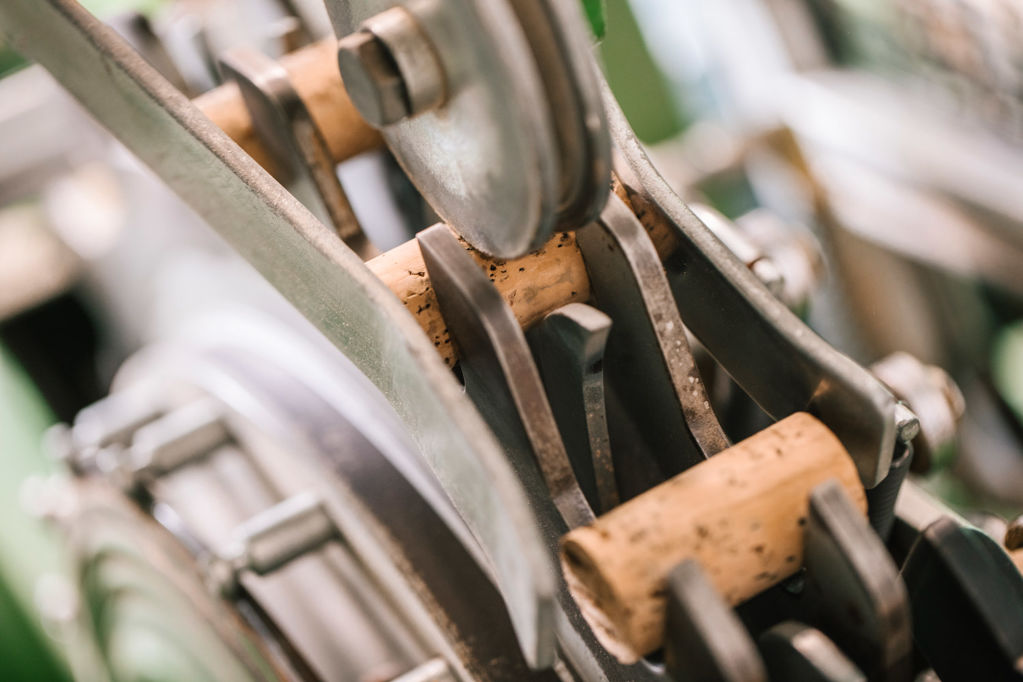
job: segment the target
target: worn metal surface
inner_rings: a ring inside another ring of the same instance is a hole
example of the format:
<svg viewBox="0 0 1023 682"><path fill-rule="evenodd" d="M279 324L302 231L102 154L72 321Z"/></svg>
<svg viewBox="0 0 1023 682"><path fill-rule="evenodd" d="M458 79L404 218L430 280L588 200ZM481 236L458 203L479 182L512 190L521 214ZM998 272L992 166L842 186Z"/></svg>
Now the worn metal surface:
<svg viewBox="0 0 1023 682"><path fill-rule="evenodd" d="M485 552L508 606L527 660L540 665L551 662L554 644L550 629L557 574L523 490L495 440L416 323L388 289L363 266L362 261L130 49L77 4L68 0L8 0L0 5L0 33L15 50L47 67L88 109L249 261L375 383L399 413L426 459Z"/></svg>
<svg viewBox="0 0 1023 682"><path fill-rule="evenodd" d="M555 226L560 172L555 131L545 103L545 92L526 37L508 3L462 0L397 3L393 0L329 0L326 4L338 38L356 31L364 21L398 3L406 6L438 53L449 92L444 107L385 127L383 135L396 158L436 212L476 248L499 257L516 257L544 242Z"/></svg>
<svg viewBox="0 0 1023 682"><path fill-rule="evenodd" d="M401 617L427 637L427 648L444 655L459 679L508 680L552 680L551 672L530 673L515 639L508 610L484 567L477 564L473 555L401 473L368 439L359 426L339 414L316 390L297 381L265 358L224 348L217 356L231 380L250 387L252 398L266 406L286 430L279 433L296 453L296 461L282 466L299 470L337 527L337 533L389 595ZM247 418L258 417L261 411L249 409ZM239 398L231 406L245 408Z"/></svg>
<svg viewBox="0 0 1023 682"><path fill-rule="evenodd" d="M897 569L881 540L874 532L837 482L832 480L820 485L811 492L805 538L806 593L803 598L811 615L811 621L827 633L856 664L873 680L897 682L908 679L912 666L912 631L907 594Z"/></svg>
<svg viewBox="0 0 1023 682"><path fill-rule="evenodd" d="M276 61L252 49L238 48L227 53L220 61L225 77L237 83L252 120L255 132L272 157L275 168L281 173L280 182L323 223L334 228L343 241L365 260L378 253L366 237L335 171L335 165L323 136L304 103L295 90L285 69Z"/></svg>
<svg viewBox="0 0 1023 682"><path fill-rule="evenodd" d="M912 608L914 638L919 651L943 681L950 682L973 680L1023 680L1023 578L1002 547L981 530L962 525L952 518L944 517L927 526L921 533L903 565L902 574L907 587Z"/></svg>
<svg viewBox="0 0 1023 682"><path fill-rule="evenodd" d="M872 487L888 473L895 440L895 399L871 374L821 339L765 288L761 282L712 234L682 202L653 167L609 91L605 87L605 107L617 153L615 169L639 218L667 225L678 241L664 262L679 310L687 326L739 385L775 420L799 410L809 411L831 428L853 456L865 487Z"/></svg>
<svg viewBox="0 0 1023 682"><path fill-rule="evenodd" d="M605 513L620 503L609 438L604 393L603 361L606 342L611 326L610 317L586 304L572 303L551 312L529 332L529 338L560 433L580 486L597 513Z"/></svg>
<svg viewBox="0 0 1023 682"><path fill-rule="evenodd" d="M765 632L759 639L760 648L772 679L783 680L799 680L803 682L866 682L867 677L819 630L794 621L786 621Z"/></svg>
<svg viewBox="0 0 1023 682"><path fill-rule="evenodd" d="M80 583L85 587L80 618L93 621L82 634L93 637L103 657L105 673L117 679L138 675L142 670L159 668L158 679L188 679L208 681L298 680L289 666L276 655L272 647L217 598L209 593L190 555L174 537L110 487L88 481L73 488L73 512L65 519ZM134 638L149 635L142 647ZM102 610L103 619L91 618Z"/></svg>
<svg viewBox="0 0 1023 682"><path fill-rule="evenodd" d="M579 486L522 329L507 303L446 225L438 224L419 233L417 238L432 285L452 338L460 350L460 367L464 378L466 391L503 445L516 472L538 466L548 492L569 528L592 522L594 515Z"/></svg>
<svg viewBox="0 0 1023 682"><path fill-rule="evenodd" d="M436 212L478 250L503 258L517 257L545 242L555 227L571 228L596 218L607 198L610 167L610 146L586 26L577 3L524 0L513 2L481 2L477 0L398 2L394 0L329 0L327 4L338 36L348 36L375 15L399 4L413 16L438 55L445 80L445 102L441 108L388 126L382 131L389 146ZM433 70L432 60L420 60L402 69L406 82L420 69Z"/></svg>
<svg viewBox="0 0 1023 682"><path fill-rule="evenodd" d="M362 28L379 39L385 48L387 55L398 69L402 82L405 101L408 109L408 116L414 116L441 106L446 96L446 78L437 55L437 48L424 34L412 14L402 6L396 6L366 20Z"/></svg>
<svg viewBox="0 0 1023 682"><path fill-rule="evenodd" d="M577 231L576 238L584 259L597 306L611 316L613 322L606 353L606 377L641 430L648 447L657 459L664 475L671 476L727 447L728 442L711 408L705 386L694 361L680 316L658 255L643 226L617 196L613 194L598 222Z"/></svg>
<svg viewBox="0 0 1023 682"><path fill-rule="evenodd" d="M767 675L764 664L749 634L739 619L707 579L697 561L687 560L674 569L668 577L665 634L665 660L670 676L678 682L767 682Z"/></svg>
<svg viewBox="0 0 1023 682"><path fill-rule="evenodd" d="M602 210L608 197L611 161L610 142L600 94L600 83L592 56L592 46L579 3L554 0L516 0L510 3L524 29L538 66L550 114L553 119L560 166L561 180L558 211L558 223L561 229L572 229L596 219Z"/></svg>

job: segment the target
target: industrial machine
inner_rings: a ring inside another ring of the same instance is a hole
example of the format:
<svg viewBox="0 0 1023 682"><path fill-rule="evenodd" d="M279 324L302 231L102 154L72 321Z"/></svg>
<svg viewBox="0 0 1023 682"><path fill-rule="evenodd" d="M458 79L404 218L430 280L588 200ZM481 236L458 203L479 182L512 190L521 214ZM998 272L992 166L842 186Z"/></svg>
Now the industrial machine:
<svg viewBox="0 0 1023 682"><path fill-rule="evenodd" d="M563 0L169 0L140 11L72 0L2 0L0 38L15 69L0 81L0 343L44 415L8 424L50 422L38 462L3 445L14 510L0 540L0 611L25 643L2 650L22 679L451 681L458 680L1021 680L1023 675L1023 258L1018 122L1023 14L1010 3L745 0L724 3ZM629 49L641 68L623 71L618 39L639 34ZM654 134L639 109L658 101L664 125Z"/></svg>

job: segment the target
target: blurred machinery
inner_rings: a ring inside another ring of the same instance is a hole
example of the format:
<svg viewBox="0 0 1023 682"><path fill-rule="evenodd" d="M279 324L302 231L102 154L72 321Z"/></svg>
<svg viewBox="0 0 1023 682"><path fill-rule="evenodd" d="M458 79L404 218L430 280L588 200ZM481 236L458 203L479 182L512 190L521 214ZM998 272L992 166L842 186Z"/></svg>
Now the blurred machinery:
<svg viewBox="0 0 1023 682"><path fill-rule="evenodd" d="M1011 680L1023 678L1023 211L1016 185L1022 174L1023 11L1012 1L625 0L170 0L150 3L5 0L0 11L0 281L4 496L0 540L0 651L14 679L153 680ZM33 434L53 422L38 457Z"/></svg>

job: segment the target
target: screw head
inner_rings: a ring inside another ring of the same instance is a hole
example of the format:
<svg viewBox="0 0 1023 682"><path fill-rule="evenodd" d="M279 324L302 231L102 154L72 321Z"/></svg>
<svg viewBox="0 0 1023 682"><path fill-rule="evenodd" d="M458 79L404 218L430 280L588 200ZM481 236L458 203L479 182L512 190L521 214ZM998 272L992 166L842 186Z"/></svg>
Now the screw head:
<svg viewBox="0 0 1023 682"><path fill-rule="evenodd" d="M379 128L398 122L411 115L411 109L403 78L388 49L378 37L366 30L361 30L344 37L338 44L338 62L345 89L359 113L371 125Z"/></svg>

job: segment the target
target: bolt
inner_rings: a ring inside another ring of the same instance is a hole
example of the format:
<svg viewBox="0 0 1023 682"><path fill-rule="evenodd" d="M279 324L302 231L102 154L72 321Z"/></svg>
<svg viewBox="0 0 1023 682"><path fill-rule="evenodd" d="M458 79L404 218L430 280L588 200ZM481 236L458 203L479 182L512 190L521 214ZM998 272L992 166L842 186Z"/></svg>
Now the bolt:
<svg viewBox="0 0 1023 682"><path fill-rule="evenodd" d="M367 122L376 127L384 127L436 108L443 104L446 94L445 76L436 49L411 12L403 6L396 6L364 21L359 30L345 37L339 42L338 60L343 82L355 107Z"/></svg>
<svg viewBox="0 0 1023 682"><path fill-rule="evenodd" d="M895 412L895 417L897 436L900 441L904 443L910 443L920 432L921 428L919 420L916 414L903 402L900 401L896 403Z"/></svg>
<svg viewBox="0 0 1023 682"><path fill-rule="evenodd" d="M375 127L383 127L397 122L409 116L411 111L405 86L397 66L386 47L378 38L368 31L360 30L342 39L339 44L338 61L345 88L355 107L366 121Z"/></svg>

